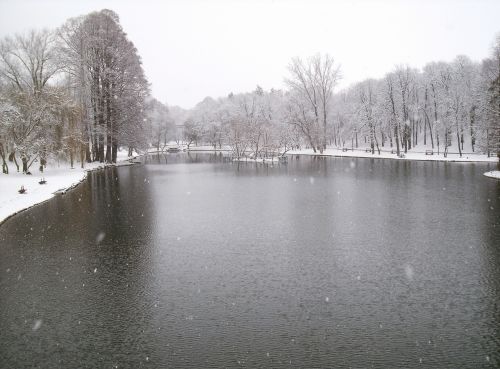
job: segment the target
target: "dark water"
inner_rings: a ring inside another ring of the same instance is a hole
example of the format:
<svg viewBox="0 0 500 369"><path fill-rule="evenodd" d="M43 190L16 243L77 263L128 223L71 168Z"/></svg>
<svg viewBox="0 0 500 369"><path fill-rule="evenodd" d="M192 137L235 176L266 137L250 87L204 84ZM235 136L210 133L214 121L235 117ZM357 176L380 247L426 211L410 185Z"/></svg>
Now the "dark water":
<svg viewBox="0 0 500 369"><path fill-rule="evenodd" d="M482 176L488 165L409 162L362 159L292 159L285 167L226 163L211 155L177 155L148 159L147 164L92 173L78 189L10 219L0 227L0 368L217 368L221 367L380 368L492 368L500 366L500 183Z"/></svg>

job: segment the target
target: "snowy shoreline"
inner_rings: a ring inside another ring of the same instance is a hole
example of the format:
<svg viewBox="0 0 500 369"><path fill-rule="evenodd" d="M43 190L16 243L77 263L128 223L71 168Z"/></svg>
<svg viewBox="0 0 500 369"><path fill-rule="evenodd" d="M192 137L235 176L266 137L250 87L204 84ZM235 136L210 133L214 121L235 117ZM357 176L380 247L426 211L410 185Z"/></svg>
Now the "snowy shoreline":
<svg viewBox="0 0 500 369"><path fill-rule="evenodd" d="M467 151L462 153L462 157L456 152L449 152L445 158L441 150L439 156L436 150L429 150L426 146L417 147L418 148L409 151L405 154L403 149L401 152L405 157L398 157L396 154L386 150L381 150L380 155L376 149L373 155L371 151L367 152L368 148L364 147L352 150L351 148L342 150L341 148L328 148L321 153L318 150L316 153L311 149L288 150L284 155L330 156L335 157L368 158L417 161L436 161L459 162L495 162L499 159L495 156L489 157L485 154L480 154ZM214 150L212 146L191 146L187 152L209 152L213 153L224 152L231 152L231 148L226 147ZM271 158L257 159L243 158L234 160L242 162L261 162L272 161ZM276 161L279 156L275 156L274 158Z"/></svg>
<svg viewBox="0 0 500 369"><path fill-rule="evenodd" d="M98 163L86 164L85 168L77 168L71 169L68 164L58 167L48 167L44 173L37 173L31 176L15 172L7 175L0 175L0 226L6 221L15 215L47 201L59 194L64 193L76 187L86 179L89 172L117 166L126 166L136 164L132 161L141 155L136 155L129 158L124 158L113 165ZM427 155L423 152L408 152L403 159L389 152L383 150L379 156L378 151L374 154L365 150L344 151L340 149L328 148L322 153L314 153L312 149L293 150L286 153L288 155L297 155L331 157L369 158L415 161L440 161L473 163L484 162L497 162L497 157L488 157L483 154L476 154L466 153L460 158L457 153L449 153L446 158L439 154ZM240 158L237 162L259 163L268 162L273 163L278 161L278 157L266 159L254 159ZM500 179L500 171L488 171L483 176ZM206 150L195 147L193 151L206 152L213 152L216 150ZM18 190L23 186L27 189L27 194L19 194ZM44 186L38 183L42 177L48 182Z"/></svg>
<svg viewBox="0 0 500 369"><path fill-rule="evenodd" d="M496 179L500 180L500 171L490 171L483 174L483 175L487 177Z"/></svg>
<svg viewBox="0 0 500 369"><path fill-rule="evenodd" d="M474 163L481 162L495 162L499 159L495 157L489 157L483 154L463 153L461 158L458 153L448 153L446 158L442 153L438 156L435 152L431 155L429 155L424 152L409 152L404 155L403 159L397 156L397 155L387 151L381 151L380 156L376 149L374 154L363 149L342 151L342 149L328 148L322 153L317 152L315 154L312 149L294 150L287 152L287 154L292 155L326 156L337 157L369 158L380 159L404 160L411 161L437 161L460 162L470 162Z"/></svg>
<svg viewBox="0 0 500 369"><path fill-rule="evenodd" d="M9 219L14 216L33 207L43 203L53 198L58 194L63 194L75 188L85 180L89 172L106 169L112 167L128 166L135 164L132 160L138 157L134 156L127 159L121 160L116 164L91 163L87 163L84 168L75 168L71 169L67 163L58 167L49 166L44 173L37 172L32 175L27 175L17 172L0 175L0 226ZM22 185L28 191L24 194L20 194L18 191ZM48 182L44 186L38 183L42 177Z"/></svg>

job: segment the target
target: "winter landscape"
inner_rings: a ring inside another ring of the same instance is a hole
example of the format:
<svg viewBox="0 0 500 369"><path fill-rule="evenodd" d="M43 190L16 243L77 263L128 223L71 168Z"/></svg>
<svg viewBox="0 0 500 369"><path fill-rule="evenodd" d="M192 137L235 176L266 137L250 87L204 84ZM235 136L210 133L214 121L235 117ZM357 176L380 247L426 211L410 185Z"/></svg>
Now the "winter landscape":
<svg viewBox="0 0 500 369"><path fill-rule="evenodd" d="M500 4L494 1L268 1L92 1L82 4L49 0L39 2L0 0L0 329L0 369L7 368L494 368L500 367L500 99Z"/></svg>

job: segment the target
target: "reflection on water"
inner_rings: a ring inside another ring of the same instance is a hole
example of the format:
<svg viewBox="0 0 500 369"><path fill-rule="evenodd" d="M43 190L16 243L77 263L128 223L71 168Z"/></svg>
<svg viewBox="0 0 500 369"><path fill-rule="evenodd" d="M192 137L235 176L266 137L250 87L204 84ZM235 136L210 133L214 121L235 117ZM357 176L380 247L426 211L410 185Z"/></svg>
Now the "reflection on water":
<svg viewBox="0 0 500 369"><path fill-rule="evenodd" d="M44 367L80 368L197 367L413 367L468 368L500 366L500 271L500 184L481 175L489 165L411 162L363 159L291 157L287 165L228 163L220 155L192 154L148 156L146 164L91 173L85 183L72 192L10 219L0 229L0 368Z"/></svg>

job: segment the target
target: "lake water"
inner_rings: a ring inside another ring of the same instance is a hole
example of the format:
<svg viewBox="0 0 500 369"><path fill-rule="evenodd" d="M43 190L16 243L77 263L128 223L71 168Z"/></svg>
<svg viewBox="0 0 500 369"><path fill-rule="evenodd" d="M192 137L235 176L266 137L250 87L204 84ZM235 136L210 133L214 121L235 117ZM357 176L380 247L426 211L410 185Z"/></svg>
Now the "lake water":
<svg viewBox="0 0 500 369"><path fill-rule="evenodd" d="M492 368L500 366L500 183L481 174L495 165L336 158L291 157L287 165L240 164L224 162L220 156L204 154L176 154L146 158L146 164L91 173L84 183L71 192L11 218L0 227L0 368L184 368L263 367L324 368Z"/></svg>

